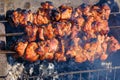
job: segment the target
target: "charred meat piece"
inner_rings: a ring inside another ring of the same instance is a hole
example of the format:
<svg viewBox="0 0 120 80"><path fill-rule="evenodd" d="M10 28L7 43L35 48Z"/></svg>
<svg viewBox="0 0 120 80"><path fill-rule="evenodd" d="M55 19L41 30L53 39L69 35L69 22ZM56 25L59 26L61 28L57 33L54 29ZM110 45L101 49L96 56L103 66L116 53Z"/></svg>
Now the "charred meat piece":
<svg viewBox="0 0 120 80"><path fill-rule="evenodd" d="M19 13L16 11L14 11L13 14L12 19L15 25L18 25L19 23Z"/></svg>
<svg viewBox="0 0 120 80"><path fill-rule="evenodd" d="M38 60L39 56L36 52L36 50L38 47L37 43L33 42L29 43L26 49L24 58L29 61L33 62L37 60Z"/></svg>
<svg viewBox="0 0 120 80"><path fill-rule="evenodd" d="M44 2L42 2L41 5L43 9L53 9L54 7L52 2L48 1Z"/></svg>
<svg viewBox="0 0 120 80"><path fill-rule="evenodd" d="M79 44L79 38L74 38L73 43L74 44L70 45L70 49L67 50L66 55L68 55L73 58L77 56L82 53L82 48Z"/></svg>
<svg viewBox="0 0 120 80"><path fill-rule="evenodd" d="M39 51L38 49L37 52L40 56L40 58L38 59L43 60L53 60L54 56L54 52L50 52L49 49L51 48L47 46L47 43L46 45L42 45L39 47Z"/></svg>
<svg viewBox="0 0 120 80"><path fill-rule="evenodd" d="M82 16L83 15L82 10L82 8L80 6L75 9L76 15L75 17Z"/></svg>
<svg viewBox="0 0 120 80"><path fill-rule="evenodd" d="M72 7L64 5L62 5L59 7L61 15L61 19L70 19L72 14Z"/></svg>
<svg viewBox="0 0 120 80"><path fill-rule="evenodd" d="M33 13L33 24L37 25L38 24L37 21L37 14L35 13Z"/></svg>
<svg viewBox="0 0 120 80"><path fill-rule="evenodd" d="M53 60L54 58L54 52L49 52L45 54L45 59L48 60Z"/></svg>
<svg viewBox="0 0 120 80"><path fill-rule="evenodd" d="M100 60L104 61L105 60L109 57L108 56L106 53L103 53L100 58Z"/></svg>
<svg viewBox="0 0 120 80"><path fill-rule="evenodd" d="M92 30L93 29L95 33L101 33L99 34L104 35L108 34L109 30L108 23L106 20L100 20L102 21L97 21L93 24L96 24L92 26Z"/></svg>
<svg viewBox="0 0 120 80"><path fill-rule="evenodd" d="M83 17L78 17L75 19L79 27L82 27L83 26L85 21Z"/></svg>
<svg viewBox="0 0 120 80"><path fill-rule="evenodd" d="M38 28L36 25L28 25L25 27L25 31L27 34L27 38L29 42L33 41L37 40L36 39Z"/></svg>
<svg viewBox="0 0 120 80"><path fill-rule="evenodd" d="M15 48L16 51L20 57L23 57L27 46L28 44L28 42L19 42Z"/></svg>
<svg viewBox="0 0 120 80"><path fill-rule="evenodd" d="M63 40L61 40L59 44L59 49L55 54L55 60L59 61L58 62L62 61L66 61L65 50L65 45Z"/></svg>
<svg viewBox="0 0 120 80"><path fill-rule="evenodd" d="M41 3L41 7L38 9L36 13L32 13L31 11L24 10L18 11L14 11L12 15L14 15L12 17L14 24L24 26L23 28L25 29L26 34L25 38L27 42L19 42L16 47L16 51L20 57L22 57L27 60L33 62L37 60L55 60L59 62L60 61L66 61L68 57L69 58L74 58L75 62L77 62L81 63L87 61L93 61L96 59L106 60L109 55L114 52L120 49L120 45L118 41L112 36L110 37L107 35L109 31L109 28L108 21L110 13L110 9L108 5L106 4L101 5L103 6L99 6L93 5L95 6L88 5L84 5L84 4L74 9L71 7L66 5L62 5L58 8L54 8L54 7L50 1L46 1L46 2Z"/></svg>
<svg viewBox="0 0 120 80"><path fill-rule="evenodd" d="M59 42L58 41L58 40L54 38L48 41L48 45L50 49L49 50L50 52L54 52L57 51Z"/></svg>
<svg viewBox="0 0 120 80"><path fill-rule="evenodd" d="M28 12L29 11L24 10L21 12L21 16L18 18L20 18L19 21L20 19L20 24L23 25L27 25ZM29 22L29 21L28 20L28 22Z"/></svg>
<svg viewBox="0 0 120 80"><path fill-rule="evenodd" d="M60 13L57 9L53 9L52 11L51 9L51 19L54 21L59 21L61 17Z"/></svg>
<svg viewBox="0 0 120 80"><path fill-rule="evenodd" d="M28 21L26 22L30 22L33 23L33 14L31 10L29 10L27 16L26 20Z"/></svg>
<svg viewBox="0 0 120 80"><path fill-rule="evenodd" d="M38 31L39 39L42 40L44 40L44 29L40 27L39 26Z"/></svg>
<svg viewBox="0 0 120 80"><path fill-rule="evenodd" d="M37 24L42 25L43 24L47 24L49 21L49 15L47 14L50 14L46 12L46 10L39 8L39 10L37 12Z"/></svg>
<svg viewBox="0 0 120 80"><path fill-rule="evenodd" d="M111 11L109 5L108 7L108 3L107 5L106 3L102 5L102 18L106 20L110 19L109 18L110 13Z"/></svg>
<svg viewBox="0 0 120 80"><path fill-rule="evenodd" d="M95 37L94 30L92 28L92 24L94 21L94 17L90 16L91 17L88 17L86 22L83 28L81 29L87 34L88 40L90 38L94 38Z"/></svg>
<svg viewBox="0 0 120 80"><path fill-rule="evenodd" d="M77 62L81 63L86 61L87 59L87 58L84 54L80 53L78 53L75 57L75 62Z"/></svg>
<svg viewBox="0 0 120 80"><path fill-rule="evenodd" d="M45 54L49 51L48 48L45 48L46 44L46 42L42 41L40 42L38 42L38 48L36 49L36 53L39 54L40 57L38 58L41 60L45 60Z"/></svg>
<svg viewBox="0 0 120 80"><path fill-rule="evenodd" d="M46 60L44 59L48 60L52 60L54 58L54 54L58 49L58 40L54 38L53 39L41 42L39 45L39 47L36 51L40 56L40 60Z"/></svg>
<svg viewBox="0 0 120 80"><path fill-rule="evenodd" d="M91 6L89 5L85 5L87 4L83 5L82 12L83 10L83 15L87 16L88 17L92 15L91 10Z"/></svg>
<svg viewBox="0 0 120 80"><path fill-rule="evenodd" d="M62 37L62 36L69 35L71 32L71 28L72 24L69 22L61 22L56 24L56 28L54 30L55 35Z"/></svg>
<svg viewBox="0 0 120 80"><path fill-rule="evenodd" d="M69 49L66 53L66 55L71 56L69 57L74 58L75 57L77 53L76 53L75 49Z"/></svg>
<svg viewBox="0 0 120 80"><path fill-rule="evenodd" d="M54 30L52 26L52 24L47 24L44 28L44 37L48 39L52 39L54 36L54 32L53 34Z"/></svg>
<svg viewBox="0 0 120 80"><path fill-rule="evenodd" d="M116 51L120 49L120 45L118 41L117 42L117 38L116 40L113 36L111 36L109 41L108 42L108 48L107 48L109 53L115 52Z"/></svg>
<svg viewBox="0 0 120 80"><path fill-rule="evenodd" d="M57 60L59 62L66 61L66 57L63 52L59 52L55 53L55 60Z"/></svg>

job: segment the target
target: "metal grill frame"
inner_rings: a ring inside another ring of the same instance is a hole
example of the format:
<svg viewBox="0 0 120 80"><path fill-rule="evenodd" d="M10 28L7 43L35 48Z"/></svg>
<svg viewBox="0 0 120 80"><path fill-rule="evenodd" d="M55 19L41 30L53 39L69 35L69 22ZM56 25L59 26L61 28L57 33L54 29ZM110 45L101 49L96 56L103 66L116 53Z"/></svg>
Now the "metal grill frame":
<svg viewBox="0 0 120 80"><path fill-rule="evenodd" d="M75 76L73 75L78 75L80 76L76 79L79 80L101 80L100 76L102 75L102 80L119 80L120 77L116 77L118 71L120 71L120 66L116 66L114 67L103 69L88 70L78 71L69 72L54 74L46 76L49 77L52 79L55 77L58 77L58 80L67 80L62 78L64 78L68 77L68 80L76 80L72 78ZM31 77L27 75L23 74L21 79L19 80L38 80L42 78L43 79L45 78L42 76L33 76ZM91 78L92 74L95 75L92 73L96 73L96 76L92 77ZM86 79L84 79L83 75L85 75L86 73L87 75ZM112 79L110 78L108 78L110 74L112 75ZM104 73L106 75L103 75L103 71Z"/></svg>

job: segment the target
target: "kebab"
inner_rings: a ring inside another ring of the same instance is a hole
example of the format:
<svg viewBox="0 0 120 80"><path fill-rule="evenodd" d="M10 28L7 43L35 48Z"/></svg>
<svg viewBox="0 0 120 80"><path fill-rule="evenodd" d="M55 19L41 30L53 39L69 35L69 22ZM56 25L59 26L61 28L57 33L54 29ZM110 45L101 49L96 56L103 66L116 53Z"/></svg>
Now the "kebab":
<svg viewBox="0 0 120 80"><path fill-rule="evenodd" d="M50 2L43 2L37 12L32 14L31 12L27 13L29 19L24 19L27 17L25 16L20 16L24 18L23 20L19 20L19 18L21 17L17 16L25 13L14 11L13 14L13 20L14 24L18 24L23 26L24 28L25 26L26 37L25 42L21 41L15 46L15 51L17 52L19 56L24 58L26 60L33 62L37 60L50 60L65 61L69 58L74 58L76 62L80 62L81 63L87 61L94 61L94 60L99 58L102 60L106 60L108 56L111 52L112 53L116 51L120 48L119 42L112 36L110 37L107 35L109 31L108 21L110 13L110 9L108 5L104 4L101 6L95 6L85 5L84 7L78 6L75 10L71 7L66 5L62 5L58 8L57 9L52 6Z"/></svg>

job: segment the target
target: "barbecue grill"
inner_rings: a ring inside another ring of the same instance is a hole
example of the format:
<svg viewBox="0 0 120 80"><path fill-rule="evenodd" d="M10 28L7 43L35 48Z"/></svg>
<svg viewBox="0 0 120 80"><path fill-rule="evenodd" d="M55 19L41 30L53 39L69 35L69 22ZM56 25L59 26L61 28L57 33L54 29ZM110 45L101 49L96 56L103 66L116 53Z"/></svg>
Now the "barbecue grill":
<svg viewBox="0 0 120 80"><path fill-rule="evenodd" d="M38 74L37 76L31 76L26 74L22 74L20 78L18 79L23 80L39 80L46 79L46 80L58 78L58 80L91 80L119 80L120 78L117 74L119 74L120 72L120 65L114 67L109 64L105 63L105 67L101 69L102 68L96 69L87 70L77 71L64 72L58 73L50 74L46 76ZM30 10L35 11L40 6L40 2L42 2L45 0L22 0L24 1L18 0L0 0L0 40L1 40L0 44L0 48L3 49L7 49L6 46L9 47L9 43L10 41L8 40L11 36L12 37L18 36L24 34L23 32L11 33L10 32L9 28L6 27L6 23L8 26L8 23L5 18L6 16L6 12L9 10L20 8L25 9L32 9ZM13 51L5 50L1 50L0 53L0 80L2 80L6 79L7 75L9 71L9 64L7 60L7 55L5 54L12 53L16 53ZM48 0L50 1L54 2L53 3L56 7L62 4L67 4L72 6L75 7L83 3L93 5L99 2L99 0L66 0ZM120 20L116 18L117 15L118 17L120 13L114 11L119 11L117 10L113 10L114 12L112 12L110 18L109 22L110 28L113 32L114 34L113 34L120 42L119 30L120 26L119 22L115 24L116 23L112 23L113 19L115 21ZM114 6L109 2L112 2L112 0L105 0L105 2L108 2L111 7L111 10ZM119 1L120 0L117 0L117 4L120 4ZM99 4L101 4L103 3L102 0L101 0ZM116 32L118 34L115 34ZM119 9L119 7L117 8ZM111 32L110 34L112 34ZM2 44L2 48L1 46ZM7 38L7 41L6 39Z"/></svg>

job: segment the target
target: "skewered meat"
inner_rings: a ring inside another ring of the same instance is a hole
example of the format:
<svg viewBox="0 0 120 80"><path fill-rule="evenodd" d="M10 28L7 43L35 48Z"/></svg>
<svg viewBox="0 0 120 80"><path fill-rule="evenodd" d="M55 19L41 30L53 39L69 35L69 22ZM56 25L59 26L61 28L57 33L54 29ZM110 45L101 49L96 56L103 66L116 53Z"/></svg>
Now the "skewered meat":
<svg viewBox="0 0 120 80"><path fill-rule="evenodd" d="M52 60L54 57L54 52L50 52L49 49L51 47L46 46L42 47L44 48L44 53L41 57L40 55L40 60L46 60L44 59L48 60Z"/></svg>
<svg viewBox="0 0 120 80"><path fill-rule="evenodd" d="M109 6L107 5L109 4L103 4L102 7L102 14L104 19L108 20L109 18L110 13L111 11Z"/></svg>
<svg viewBox="0 0 120 80"><path fill-rule="evenodd" d="M15 25L19 24L19 13L16 11L14 11L13 14L12 19L15 24Z"/></svg>
<svg viewBox="0 0 120 80"><path fill-rule="evenodd" d="M44 55L45 55L43 46L40 46L36 51L39 55L40 56L40 60L44 60L45 59Z"/></svg>
<svg viewBox="0 0 120 80"><path fill-rule="evenodd" d="M77 14L77 16L75 17L82 16L83 15L81 7L79 7L81 6L77 7L75 11Z"/></svg>
<svg viewBox="0 0 120 80"><path fill-rule="evenodd" d="M63 52L58 52L56 53L55 54L55 60L59 61L58 62L62 61L66 61L66 57Z"/></svg>
<svg viewBox="0 0 120 80"><path fill-rule="evenodd" d="M36 25L29 25L25 27L25 32L27 33L27 37L29 42L33 41L37 40L36 39L38 28Z"/></svg>
<svg viewBox="0 0 120 80"><path fill-rule="evenodd" d="M31 10L29 10L27 16L27 22L31 22L32 24L33 20L33 14Z"/></svg>
<svg viewBox="0 0 120 80"><path fill-rule="evenodd" d="M42 7L38 9L38 10L36 13L32 13L29 9L29 11L24 10L23 12L21 9L21 12L17 11L17 10L13 12L13 16L12 19L16 26L17 25L22 24L23 25L27 25L27 22L29 22L33 23L37 25L38 24L47 24L49 22L50 16L51 15L49 15L51 10L54 8L51 2L47 1L46 2L41 4Z"/></svg>
<svg viewBox="0 0 120 80"><path fill-rule="evenodd" d="M100 21L104 18L102 18L101 10L99 6L93 6L91 9L92 16L93 16L95 21Z"/></svg>
<svg viewBox="0 0 120 80"><path fill-rule="evenodd" d="M61 17L61 15L59 11L60 10L54 9L52 10L51 11L51 19L54 21L59 21Z"/></svg>
<svg viewBox="0 0 120 80"><path fill-rule="evenodd" d="M66 52L66 56L67 55L73 58L76 56L76 53L74 49L70 49Z"/></svg>
<svg viewBox="0 0 120 80"><path fill-rule="evenodd" d="M92 15L90 11L91 11L91 6L87 5L82 6L84 7L83 10L83 14L88 17Z"/></svg>
<svg viewBox="0 0 120 80"><path fill-rule="evenodd" d="M31 61L32 62L38 60L39 55L36 53L36 50L38 47L37 43L33 42L32 42L30 43L29 43L27 47L25 52L26 52L24 57L26 58L24 59Z"/></svg>
<svg viewBox="0 0 120 80"><path fill-rule="evenodd" d="M17 52L20 57L24 56L25 51L28 44L28 42L19 42L16 47L17 48L15 48Z"/></svg>
<svg viewBox="0 0 120 80"><path fill-rule="evenodd" d="M53 60L54 56L54 53L53 52L49 52L45 54L45 59L48 60Z"/></svg>
<svg viewBox="0 0 120 80"><path fill-rule="evenodd" d="M48 25L44 27L44 36L49 39L52 39L54 36L54 32L53 34L54 30L52 26L52 24L46 24Z"/></svg>
<svg viewBox="0 0 120 80"><path fill-rule="evenodd" d="M62 23L57 23L56 26L57 26L54 30L55 35L59 36L63 37L61 36L69 35L71 32L71 25L72 27L71 23L67 22L60 22Z"/></svg>
<svg viewBox="0 0 120 80"><path fill-rule="evenodd" d="M39 26L38 31L39 39L42 40L44 40L44 29L40 27Z"/></svg>
<svg viewBox="0 0 120 80"><path fill-rule="evenodd" d="M72 26L71 35L71 39L75 38L76 37L77 37L79 31L80 31L79 27L76 26L78 25L74 25Z"/></svg>
<svg viewBox="0 0 120 80"><path fill-rule="evenodd" d="M48 45L50 49L48 50L51 52L53 52L57 51L58 47L58 40L54 38L48 42Z"/></svg>
<svg viewBox="0 0 120 80"><path fill-rule="evenodd" d="M79 50L79 52L82 51L81 45L80 47L79 44L80 38L74 38L72 39L73 43L69 46L71 48L67 50L66 55L70 55L70 57L74 57L77 56L78 52Z"/></svg>
<svg viewBox="0 0 120 80"><path fill-rule="evenodd" d="M50 13L53 8L54 8L52 4L52 2L48 1L41 3L42 8L39 8L37 12L37 24L47 24L49 22L50 18Z"/></svg>
<svg viewBox="0 0 120 80"><path fill-rule="evenodd" d="M55 35L59 36L63 36L63 33L61 28L62 28L61 24L63 23L58 23L56 24L57 26L54 30Z"/></svg>
<svg viewBox="0 0 120 80"><path fill-rule="evenodd" d="M94 18L90 16L90 18L89 16L84 27L84 31L87 32L85 31L90 31L92 27L92 23L94 20Z"/></svg>
<svg viewBox="0 0 120 80"><path fill-rule="evenodd" d="M83 53L78 53L75 57L75 62L77 62L81 63L86 61L87 60L86 55L85 57Z"/></svg>
<svg viewBox="0 0 120 80"><path fill-rule="evenodd" d="M21 11L21 16L19 17L20 19L19 18L19 23L21 23L21 25L27 25L27 14L28 12L27 11L23 11L22 13Z"/></svg>
<svg viewBox="0 0 120 80"><path fill-rule="evenodd" d="M36 51L40 56L40 60L45 60L43 59L52 60L54 57L54 53L57 51L58 47L58 43L57 39L50 39L52 40L47 40L47 41L40 44L39 43L39 47Z"/></svg>
<svg viewBox="0 0 120 80"><path fill-rule="evenodd" d="M108 56L106 53L103 53L100 58L102 61L106 60Z"/></svg>
<svg viewBox="0 0 120 80"><path fill-rule="evenodd" d="M85 21L83 17L78 17L75 19L79 27L82 27L83 26Z"/></svg>
<svg viewBox="0 0 120 80"><path fill-rule="evenodd" d="M106 35L109 31L108 22L105 20L101 20L101 22L97 22L93 23L96 25L92 28L96 34L97 33L99 32L101 34Z"/></svg>
<svg viewBox="0 0 120 80"><path fill-rule="evenodd" d="M48 18L49 17L45 15L49 13L46 13L46 11L40 8L37 13L37 24L41 25L42 24L47 24L49 22Z"/></svg>
<svg viewBox="0 0 120 80"><path fill-rule="evenodd" d="M59 7L61 15L61 19L70 19L72 14L72 7L64 5L62 5Z"/></svg>
<svg viewBox="0 0 120 80"><path fill-rule="evenodd" d="M114 52L120 49L120 45L118 41L113 37L110 37L107 35L109 31L108 21L110 13L110 9L108 5L105 4L101 6L94 6L86 5L77 7L74 11L72 7L65 5L63 5L58 8L54 8L51 2L47 1L43 3L41 3L41 6L36 13L32 13L31 11L23 11L19 12L15 11L13 12L13 16L12 18L15 24L19 24L24 26L26 34L27 34L26 37L28 42L19 42L16 47L16 51L20 57L24 57L27 60L32 62L38 60L49 60L66 61L68 57L69 58L74 58L75 61L81 63L87 61L94 61L94 60L99 58L102 60L106 60L109 55Z"/></svg>
<svg viewBox="0 0 120 80"><path fill-rule="evenodd" d="M44 2L42 2L41 5L43 9L53 9L54 8L52 2L48 1Z"/></svg>
<svg viewBox="0 0 120 80"><path fill-rule="evenodd" d="M109 53L117 51L119 48L120 50L120 45L118 41L112 36L111 36L109 41L108 42L108 51Z"/></svg>
<svg viewBox="0 0 120 80"><path fill-rule="evenodd" d="M59 61L58 62L62 61L66 61L65 50L65 45L63 40L61 40L59 44L59 48L60 47L58 51L58 52L55 53L55 60Z"/></svg>
<svg viewBox="0 0 120 80"><path fill-rule="evenodd" d="M43 41L38 43L38 48L36 49L36 53L39 54L40 58L38 59L43 60L45 59L45 53L49 51L47 50L49 49L45 48L46 43Z"/></svg>
<svg viewBox="0 0 120 80"><path fill-rule="evenodd" d="M37 21L37 14L35 13L33 13L33 24L37 25L38 24Z"/></svg>

